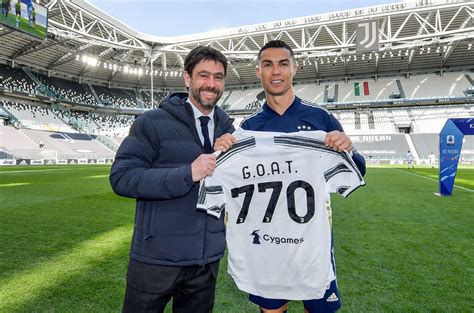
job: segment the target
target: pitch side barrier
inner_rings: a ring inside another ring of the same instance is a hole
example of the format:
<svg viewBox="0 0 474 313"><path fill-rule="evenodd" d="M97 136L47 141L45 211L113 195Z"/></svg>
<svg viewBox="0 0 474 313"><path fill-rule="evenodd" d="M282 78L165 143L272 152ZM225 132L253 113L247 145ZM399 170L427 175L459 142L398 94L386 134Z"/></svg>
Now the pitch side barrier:
<svg viewBox="0 0 474 313"><path fill-rule="evenodd" d="M101 158L95 159L79 158L57 159L27 159L19 158L17 159L0 159L0 166L26 166L49 165L98 165L112 164L115 158Z"/></svg>

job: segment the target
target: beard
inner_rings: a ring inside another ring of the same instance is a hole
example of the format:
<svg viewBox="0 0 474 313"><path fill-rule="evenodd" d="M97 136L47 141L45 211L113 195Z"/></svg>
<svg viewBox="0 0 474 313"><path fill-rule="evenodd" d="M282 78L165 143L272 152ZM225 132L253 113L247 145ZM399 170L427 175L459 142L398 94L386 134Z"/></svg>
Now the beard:
<svg viewBox="0 0 474 313"><path fill-rule="evenodd" d="M211 109L215 107L218 101L221 97L223 93L223 91L216 88L208 88L203 87L199 88L190 88L191 95L192 95L194 99L198 101L201 106L206 109ZM213 92L217 95L216 96L213 100L207 100L202 97L201 96L201 92Z"/></svg>

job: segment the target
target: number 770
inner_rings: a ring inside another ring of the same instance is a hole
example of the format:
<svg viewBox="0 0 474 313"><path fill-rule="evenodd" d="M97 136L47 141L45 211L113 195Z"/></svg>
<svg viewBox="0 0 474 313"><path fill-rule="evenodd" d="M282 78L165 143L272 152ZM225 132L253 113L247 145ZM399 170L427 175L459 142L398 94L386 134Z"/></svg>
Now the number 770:
<svg viewBox="0 0 474 313"><path fill-rule="evenodd" d="M309 222L315 213L315 196L313 187L307 182L300 180L296 180L289 184L286 190L288 213L291 219L298 223L303 224ZM281 181L275 181L271 182L257 183L258 192L263 193L269 189L273 190L262 221L264 223L270 223L271 221L282 190L283 184ZM231 194L233 198L237 198L240 194L244 193L245 194L242 206L236 222L237 224L244 223L249 211L251 201L255 191L255 184L251 184L240 187L231 189ZM296 211L295 191L299 188L305 189L306 193L307 213L303 216L299 216Z"/></svg>

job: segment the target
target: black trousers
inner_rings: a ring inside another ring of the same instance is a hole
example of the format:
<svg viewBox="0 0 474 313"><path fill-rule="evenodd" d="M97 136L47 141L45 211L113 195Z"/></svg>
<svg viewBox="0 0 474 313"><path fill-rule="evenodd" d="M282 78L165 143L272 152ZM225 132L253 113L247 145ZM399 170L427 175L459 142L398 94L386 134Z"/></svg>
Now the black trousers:
<svg viewBox="0 0 474 313"><path fill-rule="evenodd" d="M204 265L197 265L180 267L170 266L152 265L130 260L127 275L127 284L124 301L123 312L127 313L136 312L163 312L168 302L173 298L172 311L175 313L207 313L212 312L214 302L215 288L219 265L219 261Z"/></svg>

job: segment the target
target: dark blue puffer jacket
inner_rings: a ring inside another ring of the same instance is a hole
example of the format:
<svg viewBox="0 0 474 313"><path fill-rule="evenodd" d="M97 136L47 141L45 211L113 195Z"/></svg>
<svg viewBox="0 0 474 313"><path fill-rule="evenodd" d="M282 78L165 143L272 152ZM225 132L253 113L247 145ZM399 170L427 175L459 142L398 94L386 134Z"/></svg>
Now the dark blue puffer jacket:
<svg viewBox="0 0 474 313"><path fill-rule="evenodd" d="M204 151L197 132L191 106L186 101L187 93L177 93L171 95L160 104L160 108L146 112L137 118L131 127L129 136L124 139L117 153L110 175L111 186L118 195L137 199L136 204L135 225L130 254L132 259L145 263L165 265L182 266L210 263L222 258L225 247L225 231L223 217L219 220L196 210L199 184L192 181L191 164ZM215 126L214 139L224 134L233 132L232 119L218 107L215 107Z"/></svg>

